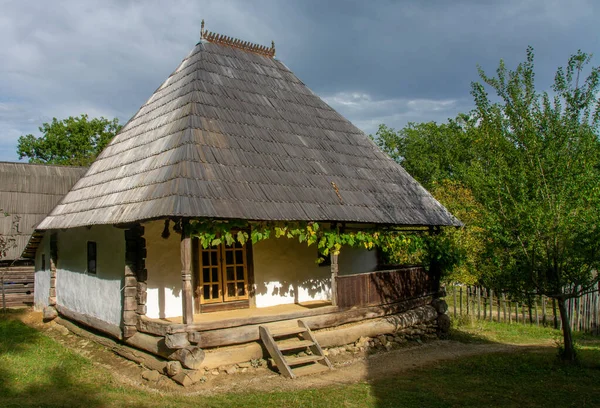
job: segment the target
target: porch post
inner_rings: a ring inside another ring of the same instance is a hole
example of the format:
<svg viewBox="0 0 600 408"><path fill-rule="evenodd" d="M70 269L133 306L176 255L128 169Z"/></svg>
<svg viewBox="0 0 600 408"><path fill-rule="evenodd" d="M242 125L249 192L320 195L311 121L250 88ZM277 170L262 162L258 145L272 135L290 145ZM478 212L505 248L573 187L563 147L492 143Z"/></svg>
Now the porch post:
<svg viewBox="0 0 600 408"><path fill-rule="evenodd" d="M180 246L182 270L181 269L182 279L182 314L184 324L188 324L193 323L193 300L191 276L191 268L192 250L189 226L189 220L181 218L181 242Z"/></svg>
<svg viewBox="0 0 600 408"><path fill-rule="evenodd" d="M332 252L330 253L331 261L331 301L333 306L337 306L338 301L337 296L337 280L339 268L338 265L338 253Z"/></svg>

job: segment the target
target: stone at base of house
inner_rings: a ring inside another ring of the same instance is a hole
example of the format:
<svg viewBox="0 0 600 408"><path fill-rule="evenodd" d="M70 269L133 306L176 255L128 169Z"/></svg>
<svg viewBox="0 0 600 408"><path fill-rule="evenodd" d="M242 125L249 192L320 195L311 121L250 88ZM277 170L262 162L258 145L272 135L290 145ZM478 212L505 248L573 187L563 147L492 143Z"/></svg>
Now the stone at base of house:
<svg viewBox="0 0 600 408"><path fill-rule="evenodd" d="M437 333L438 329L437 320L424 323L400 330L393 334L374 336L376 337L360 337L356 342L338 347L331 347L323 350L325 355L333 357L349 353L356 354L369 354L378 352L389 351L400 347L410 341L419 342L438 339Z"/></svg>
<svg viewBox="0 0 600 408"><path fill-rule="evenodd" d="M54 320L57 316L58 318L58 313L55 307L51 306L47 306L43 308L43 318L44 322L48 322Z"/></svg>

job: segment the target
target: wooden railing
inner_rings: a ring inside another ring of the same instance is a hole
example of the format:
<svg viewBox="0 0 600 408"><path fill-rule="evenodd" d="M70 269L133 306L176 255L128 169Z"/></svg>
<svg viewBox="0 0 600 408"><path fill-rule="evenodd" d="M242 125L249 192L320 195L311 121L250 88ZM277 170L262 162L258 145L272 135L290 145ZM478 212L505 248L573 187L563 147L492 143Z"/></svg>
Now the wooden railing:
<svg viewBox="0 0 600 408"><path fill-rule="evenodd" d="M397 269L350 275L342 275L337 277L337 299L339 307L344 308L359 306L384 305L431 294L436 288L435 281L423 267L407 267Z"/></svg>

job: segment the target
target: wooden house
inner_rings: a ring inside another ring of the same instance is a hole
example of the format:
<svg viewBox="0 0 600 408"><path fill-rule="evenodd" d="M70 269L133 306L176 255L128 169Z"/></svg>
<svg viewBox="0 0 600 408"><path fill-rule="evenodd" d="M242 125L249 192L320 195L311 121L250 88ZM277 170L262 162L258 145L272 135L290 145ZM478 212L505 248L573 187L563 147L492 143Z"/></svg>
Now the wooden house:
<svg viewBox="0 0 600 408"><path fill-rule="evenodd" d="M34 265L30 253L22 254L28 242L34 243L41 238L41 233L34 234L35 228L85 172L86 168L7 162L0 162L0 235L4 252L0 258L0 307L15 307L32 305L34 301ZM48 291L42 291L46 297Z"/></svg>
<svg viewBox="0 0 600 408"><path fill-rule="evenodd" d="M106 333L153 354L181 362L188 370L244 361L263 356L260 339L273 354L280 356L274 337L300 335L296 347L317 342L311 331L417 309L412 319L435 319L437 315L429 305L437 295L436 278L420 267L381 271L376 251L344 246L327 267L316 264L317 250L296 240L271 238L254 244L222 244L204 249L185 226L194 220L304 221L359 230L380 225L418 228L461 224L402 168L380 150L366 135L317 96L275 57L275 46L264 47L202 30L200 41L97 158L86 173L38 227L44 239L35 245L36 282L49 295L36 304ZM274 357L282 373L288 363ZM295 360L302 369L314 361ZM313 355L319 354L318 345L312 345Z"/></svg>

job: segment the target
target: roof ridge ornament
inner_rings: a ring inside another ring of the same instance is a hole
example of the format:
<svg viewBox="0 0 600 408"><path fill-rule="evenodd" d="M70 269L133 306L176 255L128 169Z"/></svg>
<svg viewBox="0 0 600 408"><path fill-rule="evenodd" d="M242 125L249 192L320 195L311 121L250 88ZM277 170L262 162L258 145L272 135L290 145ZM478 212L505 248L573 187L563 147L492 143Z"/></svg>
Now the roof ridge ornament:
<svg viewBox="0 0 600 408"><path fill-rule="evenodd" d="M204 18L201 22L201 40L203 40L216 44L228 46L246 51L273 58L275 55L275 44L273 40L270 48L262 45L256 44L246 41L216 33L205 30Z"/></svg>

